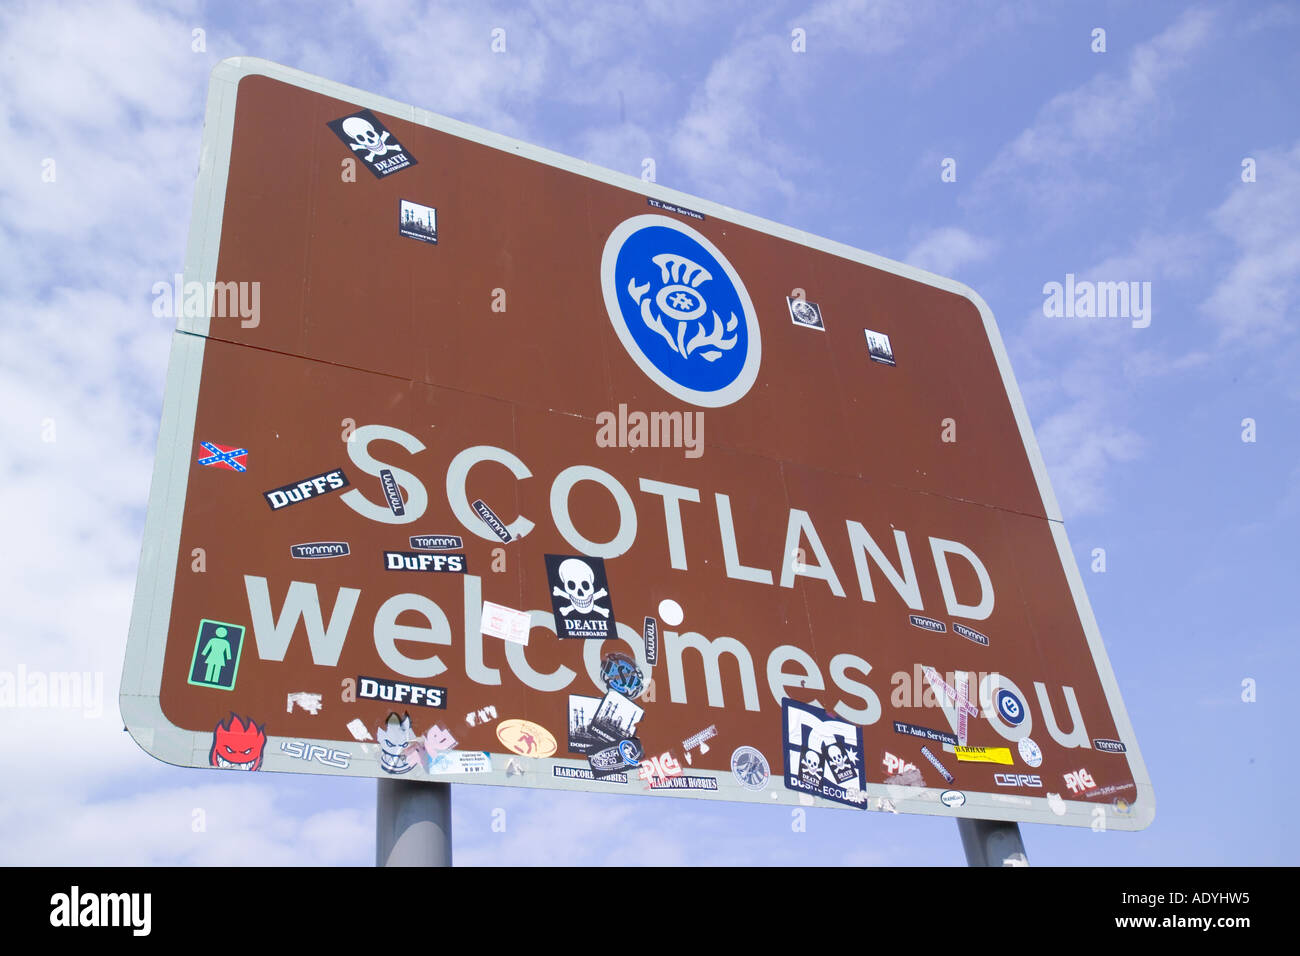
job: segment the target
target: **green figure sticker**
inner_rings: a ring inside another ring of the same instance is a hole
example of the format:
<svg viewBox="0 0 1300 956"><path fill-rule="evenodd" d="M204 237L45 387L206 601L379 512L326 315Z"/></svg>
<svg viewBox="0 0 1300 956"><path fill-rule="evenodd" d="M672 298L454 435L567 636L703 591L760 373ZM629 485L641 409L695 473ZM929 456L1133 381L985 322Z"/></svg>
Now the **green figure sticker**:
<svg viewBox="0 0 1300 956"><path fill-rule="evenodd" d="M233 690L239 665L245 631L243 626L222 622L202 619L198 631L188 679L188 684L226 690Z"/></svg>

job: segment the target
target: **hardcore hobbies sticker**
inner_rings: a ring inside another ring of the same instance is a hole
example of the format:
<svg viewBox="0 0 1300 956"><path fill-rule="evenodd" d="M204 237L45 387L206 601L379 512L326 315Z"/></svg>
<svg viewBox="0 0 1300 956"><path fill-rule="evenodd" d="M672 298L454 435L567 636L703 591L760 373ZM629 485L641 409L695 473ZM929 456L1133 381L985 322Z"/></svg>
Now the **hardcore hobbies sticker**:
<svg viewBox="0 0 1300 956"><path fill-rule="evenodd" d="M558 638L603 639L617 635L603 559L598 558L545 554L545 558Z"/></svg>

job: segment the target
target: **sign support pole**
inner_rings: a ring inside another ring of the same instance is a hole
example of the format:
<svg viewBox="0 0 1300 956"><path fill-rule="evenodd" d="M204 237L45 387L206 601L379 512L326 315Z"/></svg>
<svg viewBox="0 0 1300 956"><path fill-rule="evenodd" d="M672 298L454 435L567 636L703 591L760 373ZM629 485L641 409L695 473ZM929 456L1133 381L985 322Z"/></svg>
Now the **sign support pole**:
<svg viewBox="0 0 1300 956"><path fill-rule="evenodd" d="M448 867L452 865L451 817L451 784L446 782L420 782L396 779L377 779L376 848L376 866L403 866Z"/></svg>
<svg viewBox="0 0 1300 956"><path fill-rule="evenodd" d="M968 867L981 867L1029 866L1018 823L1013 822L958 818L957 823Z"/></svg>

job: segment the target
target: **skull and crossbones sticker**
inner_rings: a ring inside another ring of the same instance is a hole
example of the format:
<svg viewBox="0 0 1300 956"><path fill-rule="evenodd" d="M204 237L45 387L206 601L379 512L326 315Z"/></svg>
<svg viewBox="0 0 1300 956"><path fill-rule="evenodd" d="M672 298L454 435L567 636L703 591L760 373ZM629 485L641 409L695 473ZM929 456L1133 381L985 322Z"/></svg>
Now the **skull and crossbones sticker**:
<svg viewBox="0 0 1300 956"><path fill-rule="evenodd" d="M416 164L415 160L376 116L367 109L333 121L328 124L342 142L362 158L370 171L380 178Z"/></svg>
<svg viewBox="0 0 1300 956"><path fill-rule="evenodd" d="M545 555L554 612L556 616L557 635L562 638L605 638L615 633L613 616L603 559L580 556Z"/></svg>

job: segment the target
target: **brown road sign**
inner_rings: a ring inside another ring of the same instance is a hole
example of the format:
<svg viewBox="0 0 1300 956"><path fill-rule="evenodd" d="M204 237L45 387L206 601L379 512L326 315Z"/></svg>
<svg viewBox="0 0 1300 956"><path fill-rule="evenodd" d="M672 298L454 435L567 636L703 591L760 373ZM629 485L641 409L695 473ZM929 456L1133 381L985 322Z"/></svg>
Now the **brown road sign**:
<svg viewBox="0 0 1300 956"><path fill-rule="evenodd" d="M193 221L120 703L129 728L145 751L174 764L795 803L1092 826L1104 810L1108 829L1140 829L1154 817L1154 797L992 314L962 284L262 60L225 60L213 74Z"/></svg>

